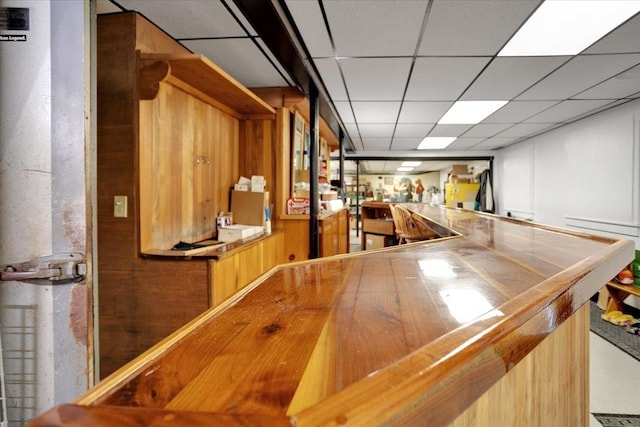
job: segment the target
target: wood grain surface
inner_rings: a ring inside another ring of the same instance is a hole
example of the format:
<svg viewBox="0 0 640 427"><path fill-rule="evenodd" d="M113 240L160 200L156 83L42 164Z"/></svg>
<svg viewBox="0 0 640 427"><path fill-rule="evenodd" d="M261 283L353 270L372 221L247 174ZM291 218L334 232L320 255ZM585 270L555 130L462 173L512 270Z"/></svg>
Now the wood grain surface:
<svg viewBox="0 0 640 427"><path fill-rule="evenodd" d="M634 256L632 241L608 239L470 211L413 204L409 207L460 236L282 266L216 309L212 309L104 381L74 403L81 405L157 408L169 411L281 417L290 416L295 425L446 425L454 422L493 386L505 380L500 392L481 405L489 411L513 409L496 401L502 393L532 393L530 405L517 416L544 408L546 419L584 420L588 404L584 402L588 363L587 316L581 307ZM511 381L505 376L517 366L524 367L518 378L536 377L538 386L527 390L519 389L521 381ZM549 398L541 388L541 378L553 392ZM566 397L558 400L564 386Z"/></svg>

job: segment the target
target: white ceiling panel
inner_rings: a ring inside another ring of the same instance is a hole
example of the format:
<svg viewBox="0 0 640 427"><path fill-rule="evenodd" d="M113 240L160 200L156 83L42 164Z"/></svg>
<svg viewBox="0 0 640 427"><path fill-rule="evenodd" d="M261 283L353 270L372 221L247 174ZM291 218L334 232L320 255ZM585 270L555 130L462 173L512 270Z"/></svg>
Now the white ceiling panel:
<svg viewBox="0 0 640 427"><path fill-rule="evenodd" d="M173 37L177 39L188 38L219 37L239 37L246 36L246 33L222 3L217 1L185 0L178 1L168 0L120 0L119 4L128 9L138 11ZM181 19L174 19L179 15Z"/></svg>
<svg viewBox="0 0 640 427"><path fill-rule="evenodd" d="M435 0L432 4L426 29L419 52L420 55L462 56L477 55L484 55L491 56L496 54L535 8L540 1L536 0L514 1L492 0L459 0L455 1L445 0Z"/></svg>
<svg viewBox="0 0 640 427"><path fill-rule="evenodd" d="M525 124L518 124L511 127L496 135L502 138L508 137L519 138L526 137L527 135L540 133L551 126L548 124L542 124L529 123Z"/></svg>
<svg viewBox="0 0 640 427"><path fill-rule="evenodd" d="M427 5L427 1L373 1L367 2L365 8L361 0L354 1L344 0L325 0L323 2L335 45L336 55L340 57L387 56L411 56L415 52Z"/></svg>
<svg viewBox="0 0 640 427"><path fill-rule="evenodd" d="M472 149L496 149L504 147L514 142L518 138L505 138L495 137L493 138L487 139L475 145Z"/></svg>
<svg viewBox="0 0 640 427"><path fill-rule="evenodd" d="M543 78L569 59L571 57L551 57L543 58L521 57L499 57L494 59L478 77L460 99L467 100L509 100L520 94L524 88L528 88Z"/></svg>
<svg viewBox="0 0 640 427"><path fill-rule="evenodd" d="M561 123L566 122L575 117L580 116L593 110L608 104L611 101L605 100L568 100L562 102L527 120L526 123Z"/></svg>
<svg viewBox="0 0 640 427"><path fill-rule="evenodd" d="M344 75L349 96L351 101L401 101L408 75L411 62L411 58L400 58L396 59L386 58L367 58L365 59L344 59L339 61Z"/></svg>
<svg viewBox="0 0 640 427"><path fill-rule="evenodd" d="M456 100L474 80L476 76L491 59L487 57L467 58L453 58L440 57L436 58L417 58L415 64L406 95L406 100L425 101L429 100L438 101Z"/></svg>
<svg viewBox="0 0 640 427"><path fill-rule="evenodd" d="M394 129L394 124L359 124L358 127L360 131L360 135L362 139L369 137L385 137L392 138Z"/></svg>
<svg viewBox="0 0 640 427"><path fill-rule="evenodd" d="M288 8L297 24L297 28L301 33L311 57L317 58L322 57L334 57L333 48L324 21L320 7L319 2L313 1L297 1L287 0L286 3Z"/></svg>
<svg viewBox="0 0 640 427"><path fill-rule="evenodd" d="M356 120L359 123L395 123L397 119L401 103L398 101L374 102L369 102L357 101L351 103Z"/></svg>
<svg viewBox="0 0 640 427"><path fill-rule="evenodd" d="M449 150L463 150L468 149L474 147L478 144L486 139L482 137L471 138L465 137L460 137L454 141L446 148Z"/></svg>
<svg viewBox="0 0 640 427"><path fill-rule="evenodd" d="M474 125L467 125L441 124L433 127L428 136L433 137L456 137L460 136L470 129Z"/></svg>
<svg viewBox="0 0 640 427"><path fill-rule="evenodd" d="M182 42L186 47L195 52L199 52L207 57L244 85L250 87L288 86L287 82L283 79L253 42L249 39L214 39L210 40L192 40ZM264 70L264 73L254 73L256 69Z"/></svg>
<svg viewBox="0 0 640 427"><path fill-rule="evenodd" d="M558 101L511 101L483 121L485 123L518 123L543 111L558 103Z"/></svg>
<svg viewBox="0 0 640 427"><path fill-rule="evenodd" d="M624 71L640 63L640 54L614 54L603 57L599 55L579 56L573 59L539 83L522 94L516 99L525 100L559 100L571 97L582 91Z"/></svg>
<svg viewBox="0 0 640 427"><path fill-rule="evenodd" d="M338 113L342 119L344 124L348 124L355 123L355 118L352 111L351 107L351 103L347 101L340 101L334 102L334 106L335 106Z"/></svg>
<svg viewBox="0 0 640 427"><path fill-rule="evenodd" d="M407 124L397 123L395 130L394 137L404 138L405 137L425 137L435 124L436 123L419 123Z"/></svg>
<svg viewBox="0 0 640 427"><path fill-rule="evenodd" d="M640 38L640 13L622 25L620 27L586 49L584 53L591 54L626 53L638 53L638 45Z"/></svg>
<svg viewBox="0 0 640 427"><path fill-rule="evenodd" d="M576 95L572 99L617 99L627 97L629 96L629 91L640 91L640 66L636 66L627 73L623 73Z"/></svg>
<svg viewBox="0 0 640 427"><path fill-rule="evenodd" d="M398 150L412 150L416 149L423 139L423 137L400 137L394 136L392 143L391 149Z"/></svg>
<svg viewBox="0 0 640 427"><path fill-rule="evenodd" d="M465 137L491 137L501 132L511 126L511 124L487 124L481 123L474 126L466 132L464 134Z"/></svg>
<svg viewBox="0 0 640 427"><path fill-rule="evenodd" d="M451 101L405 101L402 105L398 123L436 123L453 104Z"/></svg>
<svg viewBox="0 0 640 427"><path fill-rule="evenodd" d="M362 140L363 144L367 150L384 150L388 149L391 144L391 137L384 138L370 137L363 137Z"/></svg>
<svg viewBox="0 0 640 427"><path fill-rule="evenodd" d="M347 101L349 98L345 89L345 85L341 74L337 60L333 58L326 58L322 59L317 59L314 61L317 69L328 92L332 100L337 101Z"/></svg>

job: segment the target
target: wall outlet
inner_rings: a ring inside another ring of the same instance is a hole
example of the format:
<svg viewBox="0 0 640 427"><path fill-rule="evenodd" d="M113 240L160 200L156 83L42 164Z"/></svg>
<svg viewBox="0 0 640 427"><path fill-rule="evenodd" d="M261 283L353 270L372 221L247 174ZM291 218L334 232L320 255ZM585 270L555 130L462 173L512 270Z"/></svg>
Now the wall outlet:
<svg viewBox="0 0 640 427"><path fill-rule="evenodd" d="M128 214L127 200L127 196L114 196L114 217L117 217L126 218Z"/></svg>

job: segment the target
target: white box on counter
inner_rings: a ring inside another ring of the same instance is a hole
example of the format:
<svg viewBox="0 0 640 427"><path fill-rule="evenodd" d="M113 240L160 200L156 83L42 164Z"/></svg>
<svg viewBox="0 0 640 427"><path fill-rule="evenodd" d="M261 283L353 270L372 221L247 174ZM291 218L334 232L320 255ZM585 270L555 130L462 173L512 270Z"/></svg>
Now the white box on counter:
<svg viewBox="0 0 640 427"><path fill-rule="evenodd" d="M250 237L259 234L264 231L263 227L261 226L238 224L232 224L232 225L218 229L218 233L217 240L224 242L230 242Z"/></svg>

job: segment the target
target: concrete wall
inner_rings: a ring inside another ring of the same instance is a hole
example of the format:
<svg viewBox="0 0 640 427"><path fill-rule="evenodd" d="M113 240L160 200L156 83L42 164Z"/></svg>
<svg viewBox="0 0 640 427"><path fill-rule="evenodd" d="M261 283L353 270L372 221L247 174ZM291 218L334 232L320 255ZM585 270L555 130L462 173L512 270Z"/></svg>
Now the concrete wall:
<svg viewBox="0 0 640 427"><path fill-rule="evenodd" d="M12 264L55 253L73 251L85 252L87 241L86 214L85 147L86 87L88 66L85 62L85 33L88 29L88 3L82 1L0 0L0 7L29 8L29 31L2 30L2 34L26 35L26 42L0 42L0 124L0 265ZM33 282L0 282L0 314L9 426L21 426L34 416L60 402L71 400L87 388L90 370L87 355L88 330L87 321L88 294L86 283L59 285L40 284Z"/></svg>

